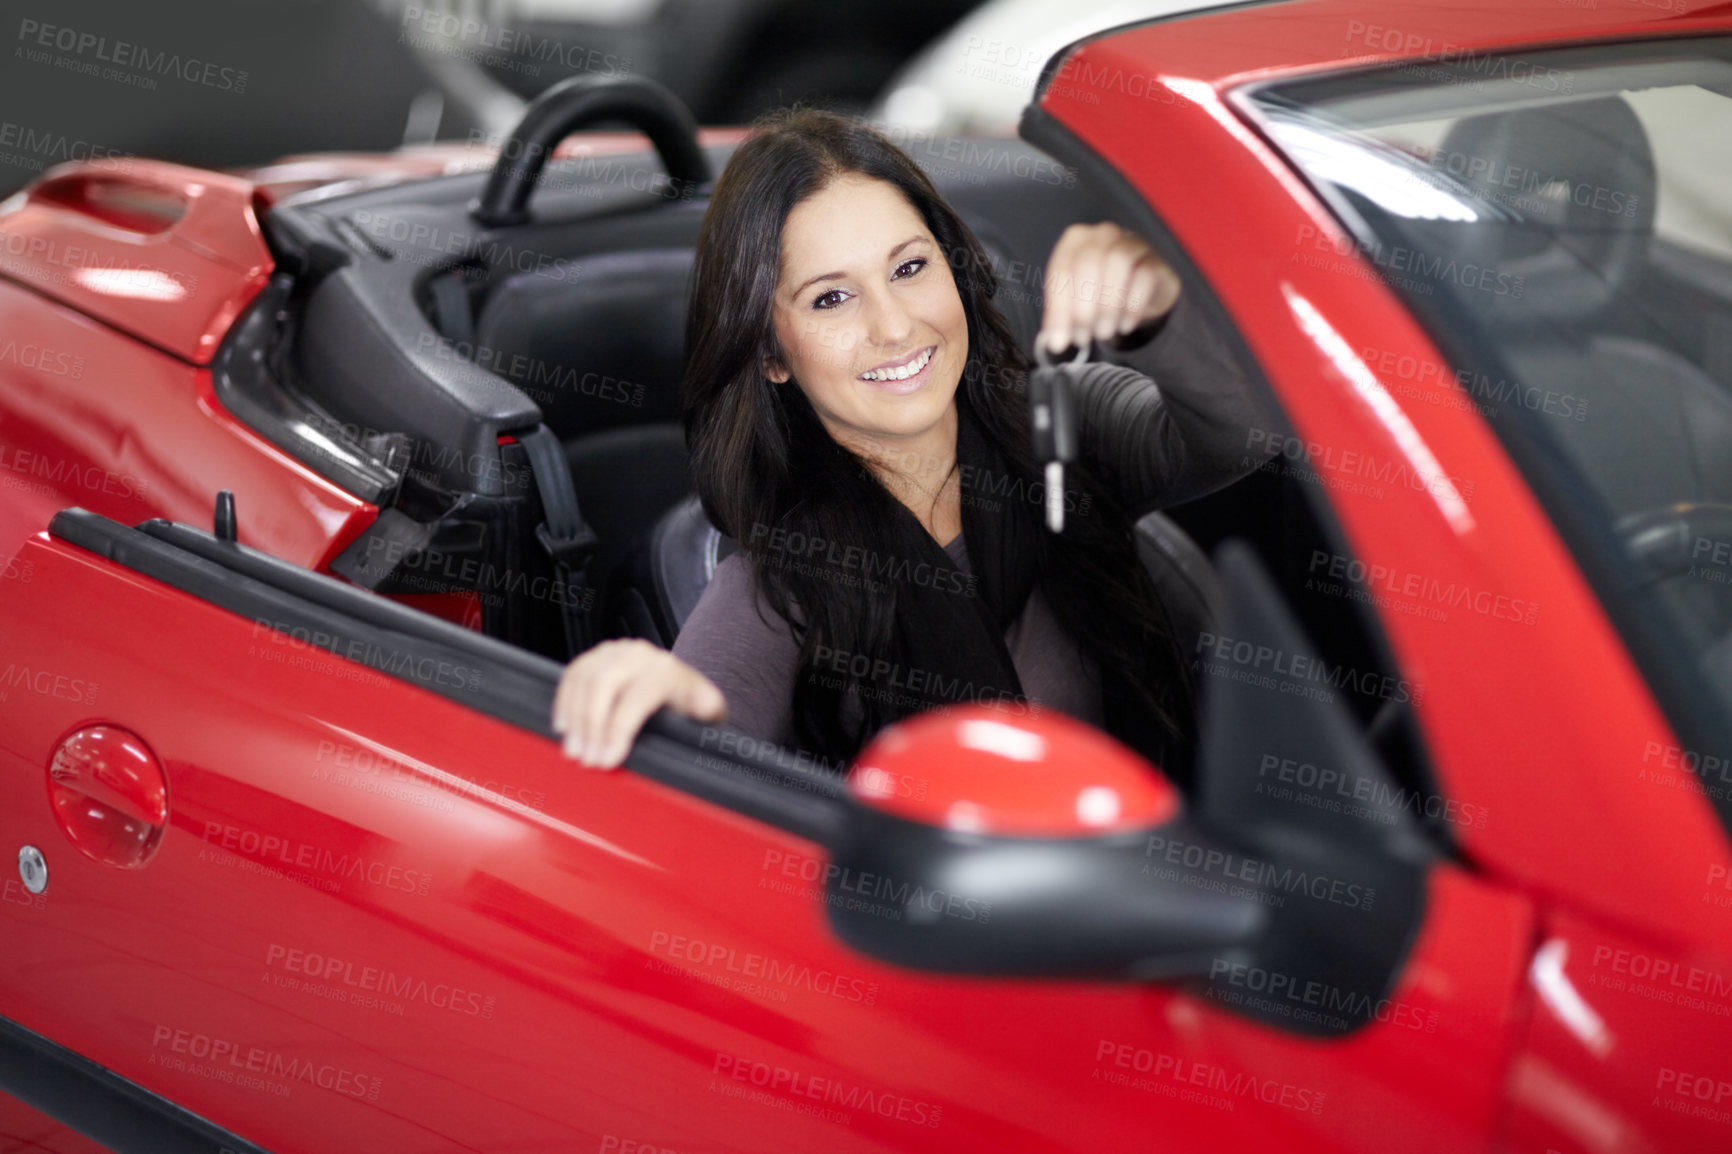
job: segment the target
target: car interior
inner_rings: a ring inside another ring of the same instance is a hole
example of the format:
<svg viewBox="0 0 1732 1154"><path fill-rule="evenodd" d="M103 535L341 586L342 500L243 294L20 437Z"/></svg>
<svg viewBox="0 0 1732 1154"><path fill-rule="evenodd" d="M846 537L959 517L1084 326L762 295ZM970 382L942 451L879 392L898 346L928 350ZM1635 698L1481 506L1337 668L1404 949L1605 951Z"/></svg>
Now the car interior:
<svg viewBox="0 0 1732 1154"><path fill-rule="evenodd" d="M348 580L562 662L578 650L552 599L523 592L554 571L536 535L549 489L524 450L531 430L544 429L558 442L571 493L595 542L581 569L592 640L632 635L669 647L732 543L708 523L693 493L678 412L685 311L703 198L633 194L629 179L598 188L549 178L520 224L489 230L470 215L483 190L479 176L457 176L369 190L303 194L275 206L263 225L280 265L275 282L217 358L216 387L231 407L292 454L382 506L380 522L331 566ZM1302 591L1315 550L1342 551L1314 476L1293 473L1278 457L1225 490L1140 520L1137 543L1188 654L1219 611L1220 587L1209 554L1229 536L1250 542L1331 660L1388 672L1388 651L1361 604ZM994 139L931 175L980 239L1001 275L998 303L1020 340L1031 347L1040 314L1039 269L1065 226L1106 215L1081 180L1071 188L1019 178L1001 156L1043 155L1021 141ZM1356 719L1398 778L1416 787L1430 781L1406 702L1348 694ZM424 555L480 558L480 579L450 580L450 567L416 566ZM375 537L400 546L394 568L365 564ZM650 175L663 163L652 154L615 162ZM725 163L730 148L712 147L704 158L713 173Z"/></svg>
<svg viewBox="0 0 1732 1154"><path fill-rule="evenodd" d="M1558 486L1557 505L1578 508L1583 522L1613 557L1610 600L1662 607L1677 632L1659 648L1691 656L1725 701L1732 701L1732 585L1713 552L1732 527L1732 361L1724 341L1732 321L1732 250L1723 206L1710 194L1725 156L1717 146L1732 118L1732 44L1706 38L1665 57L1632 63L1627 46L1559 51L1547 59L1574 77L1574 100L1552 101L1514 84L1411 93L1370 78L1292 84L1260 98L1277 118L1302 105L1340 129L1362 133L1424 182L1473 205L1471 221L1391 214L1345 180L1339 191L1374 235L1500 273L1499 285L1394 283L1422 315L1434 312L1435 332L1465 334L1450 359L1474 369L1482 406L1500 432L1531 427L1530 477ZM1531 400L1511 401L1511 381Z"/></svg>

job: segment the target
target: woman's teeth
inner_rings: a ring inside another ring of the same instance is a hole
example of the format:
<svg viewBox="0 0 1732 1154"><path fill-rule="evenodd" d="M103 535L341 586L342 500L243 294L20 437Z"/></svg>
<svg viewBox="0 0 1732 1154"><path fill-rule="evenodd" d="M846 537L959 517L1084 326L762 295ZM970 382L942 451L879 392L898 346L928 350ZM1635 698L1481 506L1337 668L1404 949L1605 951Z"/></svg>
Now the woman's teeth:
<svg viewBox="0 0 1732 1154"><path fill-rule="evenodd" d="M871 370L860 374L861 378L870 381L898 381L907 379L921 372L932 357L934 350L929 347L916 356L913 360L898 368Z"/></svg>

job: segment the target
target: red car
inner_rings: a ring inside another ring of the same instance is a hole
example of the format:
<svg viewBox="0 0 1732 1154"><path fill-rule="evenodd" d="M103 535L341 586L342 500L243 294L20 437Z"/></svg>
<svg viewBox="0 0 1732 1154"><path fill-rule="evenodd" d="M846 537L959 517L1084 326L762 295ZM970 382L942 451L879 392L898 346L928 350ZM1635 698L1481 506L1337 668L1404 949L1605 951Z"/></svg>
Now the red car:
<svg viewBox="0 0 1732 1154"><path fill-rule="evenodd" d="M0 1115L16 1149L120 1149L758 1151L1717 1151L1732 1148L1732 114L1732 12L1694 2L1294 0L1115 29L1051 60L1017 141L904 138L999 262L1001 305L1032 337L1046 252L1065 224L1107 215L1147 236L1285 420L1247 431L1245 480L1138 526L1192 658L1202 705L1195 771L1178 783L1066 718L988 705L893 726L843 775L804 754L662 714L617 774L581 772L547 728L559 661L597 635L673 637L725 547L690 499L676 406L686 279L708 179L729 153L651 85L571 85L539 100L491 173L437 174L391 158L237 176L145 163L57 168L0 211L0 828L20 870L3 881ZM598 115L637 124L656 147L544 162L560 138Z"/></svg>

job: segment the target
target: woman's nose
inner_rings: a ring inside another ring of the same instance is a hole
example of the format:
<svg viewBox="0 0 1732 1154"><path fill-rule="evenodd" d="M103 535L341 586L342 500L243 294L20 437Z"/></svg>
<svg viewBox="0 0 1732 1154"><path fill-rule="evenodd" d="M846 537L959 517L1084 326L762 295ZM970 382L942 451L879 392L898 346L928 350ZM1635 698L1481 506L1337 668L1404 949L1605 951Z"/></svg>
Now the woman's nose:
<svg viewBox="0 0 1732 1154"><path fill-rule="evenodd" d="M906 342L914 326L911 314L894 292L885 290L873 295L868 307L868 338L872 344L882 347L894 347Z"/></svg>

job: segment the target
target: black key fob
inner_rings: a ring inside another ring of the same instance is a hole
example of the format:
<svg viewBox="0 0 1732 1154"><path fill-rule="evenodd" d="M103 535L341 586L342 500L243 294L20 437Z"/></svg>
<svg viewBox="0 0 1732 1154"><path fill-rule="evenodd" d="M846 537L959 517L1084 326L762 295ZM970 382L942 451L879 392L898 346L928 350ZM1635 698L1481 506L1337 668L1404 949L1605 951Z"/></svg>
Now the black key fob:
<svg viewBox="0 0 1732 1154"><path fill-rule="evenodd" d="M1073 371L1088 360L1088 348L1080 348L1070 361L1054 362L1043 343L1036 343L1036 367L1029 373L1028 388L1032 449L1035 457L1045 468L1045 502L1047 526L1052 533L1062 533L1064 522L1064 463L1075 459L1077 439Z"/></svg>

